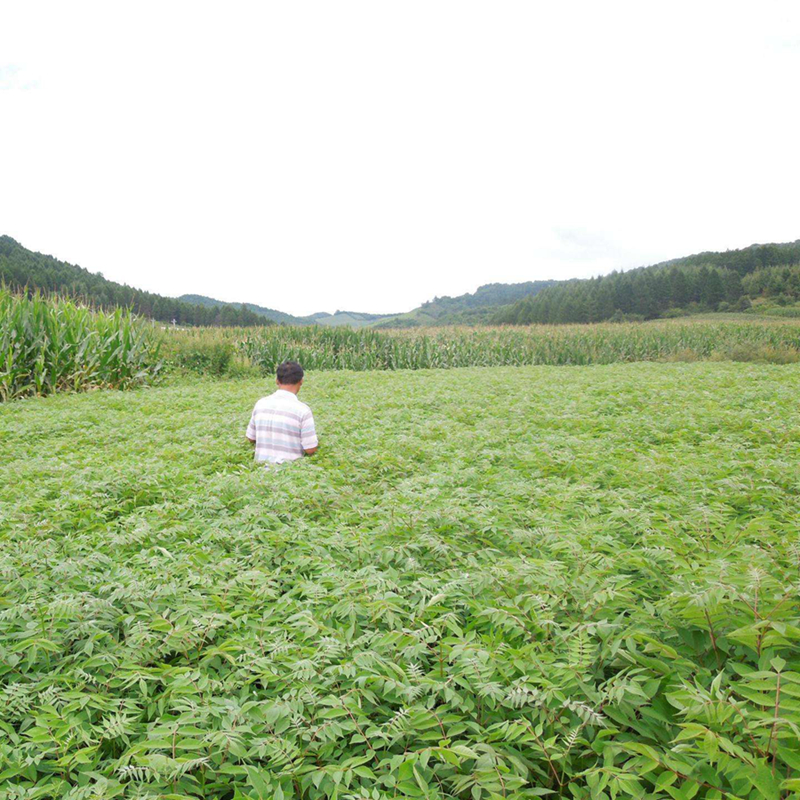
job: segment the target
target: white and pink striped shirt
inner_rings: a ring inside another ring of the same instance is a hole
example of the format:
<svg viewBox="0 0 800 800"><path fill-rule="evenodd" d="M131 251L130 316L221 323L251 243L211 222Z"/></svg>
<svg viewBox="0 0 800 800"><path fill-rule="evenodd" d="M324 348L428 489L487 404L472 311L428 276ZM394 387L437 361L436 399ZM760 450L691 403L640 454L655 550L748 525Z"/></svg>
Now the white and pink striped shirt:
<svg viewBox="0 0 800 800"><path fill-rule="evenodd" d="M255 405L246 433L247 438L255 441L255 458L256 462L280 463L301 458L306 450L317 447L318 443L313 415L310 408L299 400L295 394L287 390L279 389L272 394L259 400Z"/></svg>

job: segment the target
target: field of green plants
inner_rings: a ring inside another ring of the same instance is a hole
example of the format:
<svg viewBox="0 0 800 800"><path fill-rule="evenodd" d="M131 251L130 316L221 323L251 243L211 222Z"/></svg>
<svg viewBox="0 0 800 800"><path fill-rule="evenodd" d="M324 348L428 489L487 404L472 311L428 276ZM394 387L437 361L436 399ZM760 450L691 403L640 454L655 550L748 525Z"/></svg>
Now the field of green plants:
<svg viewBox="0 0 800 800"><path fill-rule="evenodd" d="M157 335L151 326L137 320L127 311L96 312L69 299L48 299L37 295L31 297L13 294L0 285L0 402L32 396L42 396L61 391L81 391L100 388L129 388L151 382L160 370Z"/></svg>
<svg viewBox="0 0 800 800"><path fill-rule="evenodd" d="M391 370L516 365L585 365L635 361L716 359L781 363L800 361L800 325L796 320L734 319L691 321L679 320L644 323L483 328L440 328L385 331L276 326L262 329L194 329L165 332L163 348L167 360L200 373L225 374L233 364L273 374L276 365L291 357L310 369Z"/></svg>
<svg viewBox="0 0 800 800"><path fill-rule="evenodd" d="M587 365L619 362L721 360L770 363L800 363L800 320L762 316L664 321L645 323L484 328L454 327L389 331L344 328L273 326L265 328L205 328L173 329L138 319L124 311L105 312L92 309L71 300L14 294L0 286L0 402L56 393L112 388L132 388L157 382L160 377L188 372L217 377L273 374L277 365L290 357L312 370L354 370L445 369L476 366Z"/></svg>
<svg viewBox="0 0 800 800"><path fill-rule="evenodd" d="M774 800L800 795L800 551L797 522L800 511L800 366L720 363L638 364L567 368L545 367L309 374L302 396L313 407L322 442L319 455L279 469L256 468L242 436L253 402L267 390L264 379L218 381L185 379L155 388L64 395L0 405L0 798L172 798L267 799L509 798Z"/></svg>

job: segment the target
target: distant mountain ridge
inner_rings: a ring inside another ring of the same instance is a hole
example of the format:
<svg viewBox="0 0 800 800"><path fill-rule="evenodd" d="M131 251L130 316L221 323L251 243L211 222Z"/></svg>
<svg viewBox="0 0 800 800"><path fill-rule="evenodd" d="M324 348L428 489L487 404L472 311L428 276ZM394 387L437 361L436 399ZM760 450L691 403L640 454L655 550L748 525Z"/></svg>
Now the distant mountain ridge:
<svg viewBox="0 0 800 800"><path fill-rule="evenodd" d="M537 293L559 281L545 280L510 284L496 283L482 285L474 292L453 297L449 296L437 297L408 312L400 314L374 314L359 312L337 311L333 314L321 312L306 316L294 316L272 309L250 303L228 303L202 295L186 294L179 296L179 300L211 307L232 306L245 308L280 324L304 325L317 324L335 327L345 325L356 327L398 328L455 324L480 324L486 322L500 308Z"/></svg>
<svg viewBox="0 0 800 800"><path fill-rule="evenodd" d="M279 310L251 303L232 303L197 294L184 294L177 298L157 294L109 280L101 272L93 273L79 266L26 248L10 236L0 234L0 281L15 290L36 290L76 297L104 308L121 307L131 308L135 313L166 323L176 322L185 325L238 326L274 324L344 326L357 327L383 325L398 327L460 323L479 323L485 321L490 309L501 306L553 282L532 282L516 284L486 284L474 292L454 297L438 297L405 314L384 314L339 310L334 313L320 312L305 316L292 315Z"/></svg>
<svg viewBox="0 0 800 800"><path fill-rule="evenodd" d="M209 308L219 308L225 306L237 307L243 305L250 311L278 323L289 324L313 324L313 317L299 317L273 309L250 303L230 303L202 295L194 294L184 294L176 298L180 301L203 306Z"/></svg>
<svg viewBox="0 0 800 800"><path fill-rule="evenodd" d="M192 293L172 298L114 282L97 273L26 248L9 236L0 235L0 283L16 290L37 290L77 297L103 308L124 307L156 320L191 325L242 326L280 324L394 328L456 324L514 324L592 322L621 318L649 319L708 311L739 310L774 297L780 306L800 298L800 241L755 245L737 250L710 251L594 278L483 284L473 293L438 297L402 314L376 314L341 310L297 316L251 303L231 303Z"/></svg>
<svg viewBox="0 0 800 800"><path fill-rule="evenodd" d="M326 312L318 312L305 316L296 316L273 309L250 303L231 303L214 299L206 296L193 294L185 294L178 297L180 301L201 305L212 308L227 306L238 307L243 306L249 310L279 324L296 325L306 325L319 324L334 327L345 325L353 327L361 327L392 316L359 312L337 311L333 314Z"/></svg>

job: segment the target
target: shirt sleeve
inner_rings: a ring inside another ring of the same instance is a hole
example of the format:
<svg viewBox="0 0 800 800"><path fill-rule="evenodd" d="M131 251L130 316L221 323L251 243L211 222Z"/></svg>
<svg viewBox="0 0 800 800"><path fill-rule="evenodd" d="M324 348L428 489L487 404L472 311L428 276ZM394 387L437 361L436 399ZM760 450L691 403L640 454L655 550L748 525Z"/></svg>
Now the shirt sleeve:
<svg viewBox="0 0 800 800"><path fill-rule="evenodd" d="M256 440L256 429L254 420L255 412L252 412L250 420L246 432L246 438L250 439L251 441Z"/></svg>
<svg viewBox="0 0 800 800"><path fill-rule="evenodd" d="M309 410L301 422L301 444L304 450L312 449L318 446L318 442L313 415Z"/></svg>

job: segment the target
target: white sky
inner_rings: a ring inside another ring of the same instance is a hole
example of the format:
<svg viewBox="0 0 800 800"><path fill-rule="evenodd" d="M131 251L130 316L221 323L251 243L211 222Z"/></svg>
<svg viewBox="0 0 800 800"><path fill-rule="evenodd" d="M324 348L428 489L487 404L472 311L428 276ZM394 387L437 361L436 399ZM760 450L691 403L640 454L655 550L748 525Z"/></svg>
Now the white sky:
<svg viewBox="0 0 800 800"><path fill-rule="evenodd" d="M481 283L587 276L696 252L800 238L800 3L795 1L565 2L439 0L286 2L23 2L0 6L0 233L118 281L170 295L200 293L226 300L254 302L297 314L324 310L405 311L437 295L471 292Z"/></svg>

